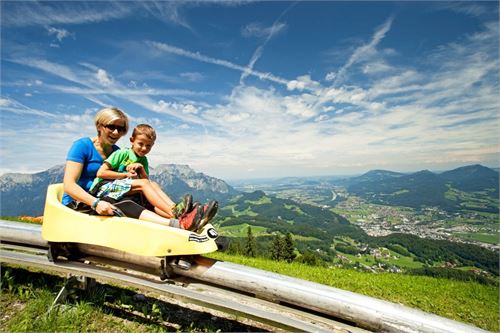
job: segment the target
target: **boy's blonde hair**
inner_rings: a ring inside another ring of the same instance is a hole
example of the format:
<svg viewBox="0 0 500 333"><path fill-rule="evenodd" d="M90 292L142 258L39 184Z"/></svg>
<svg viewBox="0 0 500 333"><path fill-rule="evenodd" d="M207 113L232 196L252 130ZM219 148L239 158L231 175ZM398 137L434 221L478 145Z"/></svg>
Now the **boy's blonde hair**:
<svg viewBox="0 0 500 333"><path fill-rule="evenodd" d="M147 124L138 124L134 129L131 138L132 141L136 136L140 135L144 135L150 139L150 140L155 141L156 139L156 133L153 127Z"/></svg>
<svg viewBox="0 0 500 333"><path fill-rule="evenodd" d="M96 128L100 135L99 126L104 126L108 125L114 121L120 119L124 121L125 125L125 132L122 134L127 134L129 127L128 117L123 111L116 107L107 107L98 111L94 119Z"/></svg>

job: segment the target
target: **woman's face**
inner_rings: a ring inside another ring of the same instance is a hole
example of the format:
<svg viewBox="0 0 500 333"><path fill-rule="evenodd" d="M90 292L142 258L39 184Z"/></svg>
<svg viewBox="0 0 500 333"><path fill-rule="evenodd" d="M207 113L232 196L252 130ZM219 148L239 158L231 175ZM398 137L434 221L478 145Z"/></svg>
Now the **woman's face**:
<svg viewBox="0 0 500 333"><path fill-rule="evenodd" d="M109 144L115 144L125 133L125 121L122 119L116 119L105 125L100 125L100 134L99 138L102 143Z"/></svg>

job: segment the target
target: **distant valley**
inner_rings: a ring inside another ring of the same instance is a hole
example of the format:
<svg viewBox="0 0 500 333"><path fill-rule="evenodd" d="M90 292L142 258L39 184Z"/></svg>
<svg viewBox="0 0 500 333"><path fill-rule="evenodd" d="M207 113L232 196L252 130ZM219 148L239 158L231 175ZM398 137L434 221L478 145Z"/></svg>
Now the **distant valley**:
<svg viewBox="0 0 500 333"><path fill-rule="evenodd" d="M374 170L356 177L317 177L272 179L233 184L237 190L248 191L260 190L270 195L330 209L357 225L372 236L383 236L395 233L406 233L428 238L471 242L492 248L498 248L499 188L499 176L498 171L479 165L471 165L436 174L429 171L422 171L410 174L406 174L384 170Z"/></svg>

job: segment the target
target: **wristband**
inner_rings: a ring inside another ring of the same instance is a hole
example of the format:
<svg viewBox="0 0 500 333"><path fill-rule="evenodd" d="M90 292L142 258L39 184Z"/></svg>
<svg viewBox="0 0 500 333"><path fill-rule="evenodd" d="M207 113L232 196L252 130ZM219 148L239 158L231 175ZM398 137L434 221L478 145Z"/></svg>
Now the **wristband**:
<svg viewBox="0 0 500 333"><path fill-rule="evenodd" d="M91 208L91 209L95 211L98 204L101 200L102 199L98 198L92 203Z"/></svg>

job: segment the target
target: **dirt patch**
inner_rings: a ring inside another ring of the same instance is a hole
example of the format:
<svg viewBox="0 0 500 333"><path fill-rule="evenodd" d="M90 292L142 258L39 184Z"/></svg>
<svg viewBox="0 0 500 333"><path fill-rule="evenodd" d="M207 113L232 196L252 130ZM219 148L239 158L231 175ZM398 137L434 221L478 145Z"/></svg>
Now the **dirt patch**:
<svg viewBox="0 0 500 333"><path fill-rule="evenodd" d="M25 308L25 304L20 301L8 293L2 292L0 296L0 331L6 332L6 325L12 317L16 314L20 312Z"/></svg>
<svg viewBox="0 0 500 333"><path fill-rule="evenodd" d="M30 216L19 216L16 218L20 221L32 223L42 224L43 222L43 216L34 217Z"/></svg>

